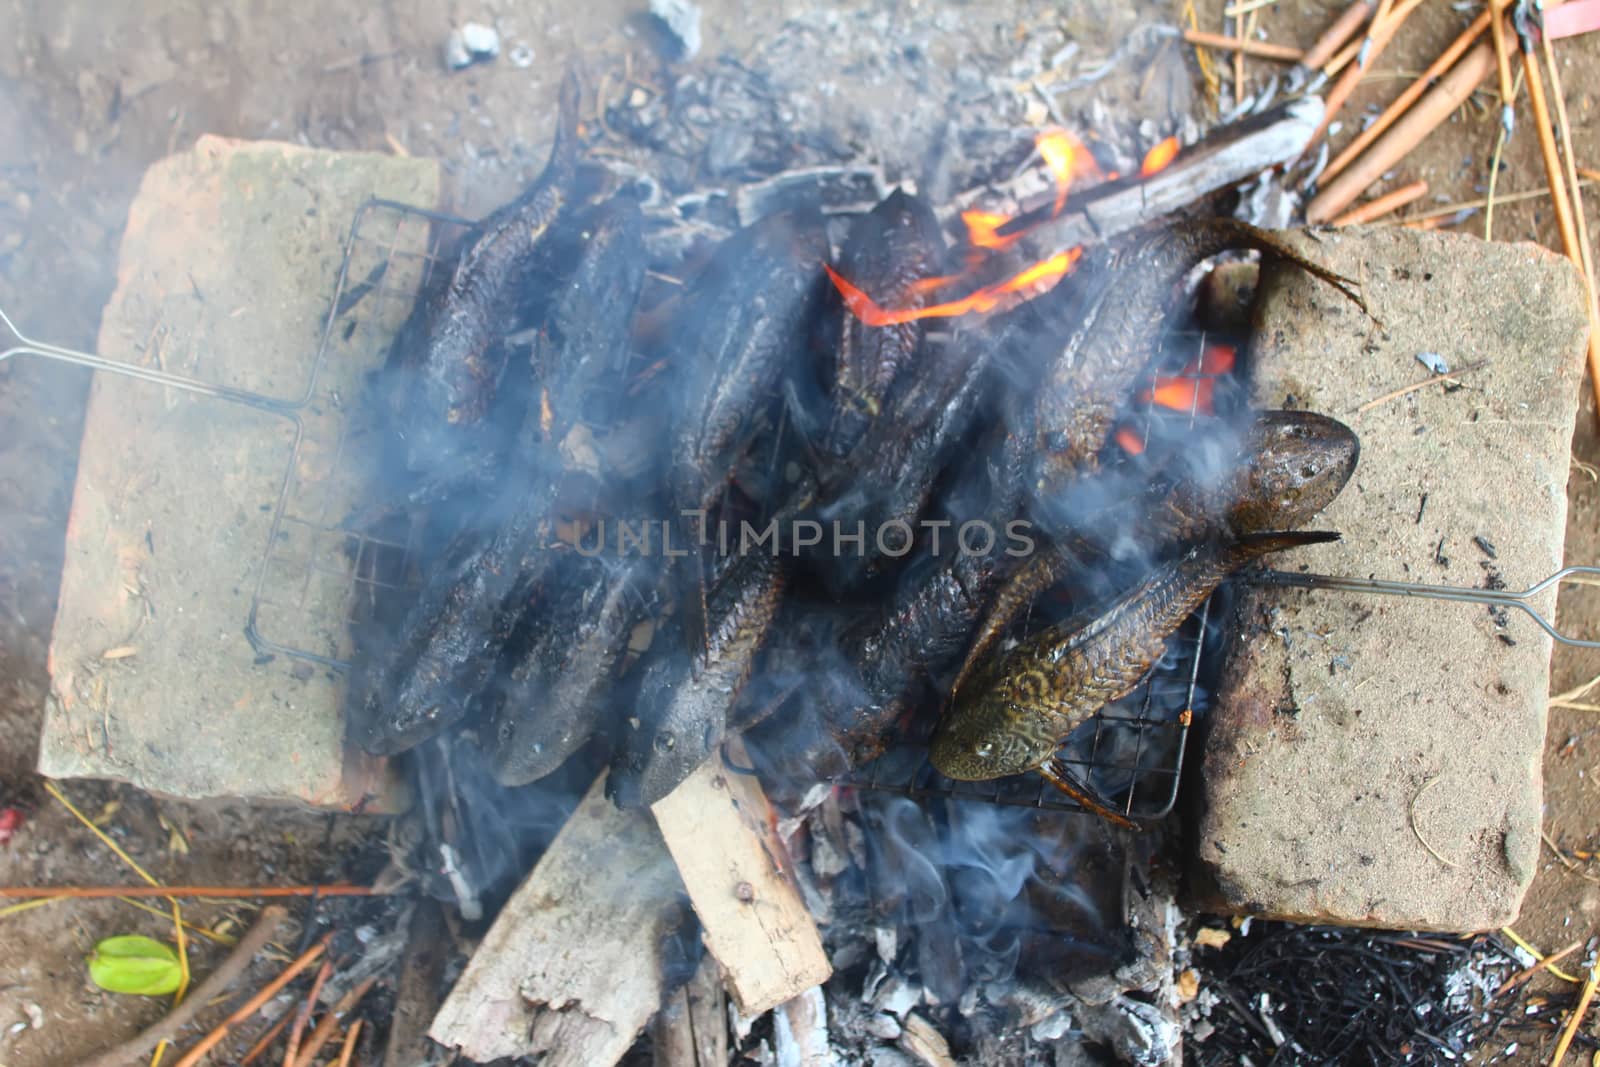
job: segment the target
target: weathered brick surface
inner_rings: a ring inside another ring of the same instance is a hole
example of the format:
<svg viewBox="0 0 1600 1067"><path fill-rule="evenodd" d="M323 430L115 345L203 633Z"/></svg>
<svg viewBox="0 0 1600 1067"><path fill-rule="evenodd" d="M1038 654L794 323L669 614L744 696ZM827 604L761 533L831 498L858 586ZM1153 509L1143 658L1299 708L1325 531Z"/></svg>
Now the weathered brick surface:
<svg viewBox="0 0 1600 1067"><path fill-rule="evenodd" d="M335 807L396 800L382 762L344 750L339 675L283 656L261 661L244 635L246 619L295 427L279 416L101 371L92 386L67 541L39 766L47 776L112 778L177 796L279 799ZM121 250L118 286L103 315L98 351L109 358L292 401L305 393L352 217L370 195L432 207L440 195L438 165L426 161L202 137L194 149L152 166L132 207ZM314 505L324 516L349 508L349 487L328 476L347 405L405 310L401 298L347 337L340 333L300 417L305 435L294 490L326 494ZM348 650L344 621L349 582L327 577L350 563L333 543L313 543L304 525L289 526L274 556L318 556L320 575L285 564L280 598L294 604L294 617L267 608L261 623L275 639L337 658ZM386 282L404 291L399 267Z"/></svg>
<svg viewBox="0 0 1600 1067"><path fill-rule="evenodd" d="M1309 921L1466 931L1511 921L1534 871L1539 845L1542 752L1551 640L1517 612L1501 627L1482 606L1284 590L1249 590L1240 597L1235 650L1222 682L1206 748L1198 859L1234 910ZM1300 406L1346 418L1362 438L1361 462L1350 486L1314 526L1342 531L1345 540L1282 557L1278 566L1416 582L1481 586L1497 577L1512 589L1524 588L1561 566L1568 469L1586 330L1579 277L1568 262L1538 247L1387 228L1299 237L1300 248L1360 283L1378 326L1330 289L1295 271L1269 271L1257 306L1256 395L1261 406ZM1454 368L1486 361L1461 375L1458 391L1434 385L1357 414L1364 403L1429 376L1415 356L1436 351ZM1552 592L1537 605L1553 614ZM1494 560L1473 538L1492 544Z"/></svg>

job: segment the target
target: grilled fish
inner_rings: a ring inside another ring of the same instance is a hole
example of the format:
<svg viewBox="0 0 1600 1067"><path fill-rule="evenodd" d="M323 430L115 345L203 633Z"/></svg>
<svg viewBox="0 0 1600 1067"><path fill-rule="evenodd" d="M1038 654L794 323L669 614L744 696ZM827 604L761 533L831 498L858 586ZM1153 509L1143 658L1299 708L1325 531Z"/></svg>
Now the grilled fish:
<svg viewBox="0 0 1600 1067"><path fill-rule="evenodd" d="M1013 620L1073 567L1093 558L1163 557L1172 545L1299 528L1333 501L1348 482L1359 459L1359 439L1346 425L1326 415L1296 411L1261 412L1242 436L1237 453L1219 462L1227 473L1220 480L1180 469L1165 471L1133 494L1097 509L1087 508L1069 537L1046 544L1007 579L977 631L955 685L958 689ZM1114 491L1081 483L1076 487L1084 497L1116 495Z"/></svg>
<svg viewBox="0 0 1600 1067"><path fill-rule="evenodd" d="M931 762L943 775L960 780L985 780L1023 773L1046 764L1069 733L1100 708L1130 692L1165 652L1167 638L1228 575L1269 552L1339 539L1337 534L1318 532L1252 534L1225 545L1198 546L1152 573L1148 578L1098 612L1053 626L1027 639L965 686L937 725L930 747Z"/></svg>
<svg viewBox="0 0 1600 1067"><path fill-rule="evenodd" d="M501 338L522 300L543 240L569 203L577 164L579 87L575 76L569 72L560 88L560 116L552 153L542 174L521 196L492 213L479 227L479 235L458 262L447 286L421 311L422 336L403 338L411 350L400 354L402 370L395 421L403 438L406 467L414 473L448 476L465 460L461 453L475 444L472 431L484 421L506 369L508 351Z"/></svg>
<svg viewBox="0 0 1600 1067"><path fill-rule="evenodd" d="M822 263L827 253L824 225L818 213L770 215L727 240L693 285L697 298L685 303L671 352L679 377L679 418L672 449L671 487L674 505L682 512L709 509L720 496L726 479L776 391L777 382L799 345L821 296Z"/></svg>
<svg viewBox="0 0 1600 1067"><path fill-rule="evenodd" d="M381 664L364 668L352 725L360 745L380 756L402 751L432 737L462 718L492 677L497 662L515 626L530 605L550 557L546 546L553 537L553 493L547 486L528 492L492 537L470 546L452 561L435 569L402 622L390 657Z"/></svg>
<svg viewBox="0 0 1600 1067"><path fill-rule="evenodd" d="M645 617L653 604L653 560L633 556L619 561L569 556L560 563L563 584L545 597L532 641L493 691L492 761L495 777L505 786L520 786L553 772L607 720L605 701L613 692L634 626Z"/></svg>
<svg viewBox="0 0 1600 1067"><path fill-rule="evenodd" d="M780 602L786 576L781 559L759 552L736 558L708 594L706 644L687 658L677 649L647 666L640 684L636 716L619 745L606 784L607 793L621 808L647 806L667 795L718 748L726 731L729 712L750 676L756 656L766 638Z"/></svg>
<svg viewBox="0 0 1600 1067"><path fill-rule="evenodd" d="M636 199L619 195L575 218L571 249L561 243L554 254L570 256L575 264L552 293L533 359L535 383L548 403L550 425L543 435L558 443L577 422L593 419L603 425L616 418L631 348L634 311L643 288L647 259L643 243L643 215ZM544 404L534 405L533 420L544 420Z"/></svg>
<svg viewBox="0 0 1600 1067"><path fill-rule="evenodd" d="M1090 280L1079 324L1060 353L1051 359L1037 402L1038 451L1034 461L1034 490L1047 499L1081 473L1093 472L1116 416L1127 400L1138 377L1151 364L1161 339L1175 289L1190 271L1208 258L1229 250L1254 249L1291 263L1328 282L1362 308L1366 307L1347 280L1304 256L1273 234L1237 220L1221 218L1181 221L1135 235L1131 240L1096 252L1074 274Z"/></svg>
<svg viewBox="0 0 1600 1067"><path fill-rule="evenodd" d="M885 308L918 308L928 302L928 290L920 284L941 273L945 244L935 215L922 200L898 190L853 224L840 256L839 275ZM864 432L884 410L892 386L915 355L924 334L919 321L870 327L847 308L844 313L832 383L833 413L819 450L828 457L843 458L860 442Z"/></svg>
<svg viewBox="0 0 1600 1067"><path fill-rule="evenodd" d="M807 694L812 714L772 725L762 732L769 740L760 746L784 779L809 782L839 776L881 754L897 722L935 678L950 670L965 647L972 627L983 614L998 583L1009 569L1008 541L998 537L987 551L970 553L949 547L906 576L893 598L877 612L849 627L833 642L836 652L820 656L825 668L816 670L820 654L809 648L787 657L793 662L779 667L777 672L795 676ZM1022 493L1017 462L1028 443L1019 435L1007 435L978 466L980 476L991 484L983 512L998 517L1014 514Z"/></svg>

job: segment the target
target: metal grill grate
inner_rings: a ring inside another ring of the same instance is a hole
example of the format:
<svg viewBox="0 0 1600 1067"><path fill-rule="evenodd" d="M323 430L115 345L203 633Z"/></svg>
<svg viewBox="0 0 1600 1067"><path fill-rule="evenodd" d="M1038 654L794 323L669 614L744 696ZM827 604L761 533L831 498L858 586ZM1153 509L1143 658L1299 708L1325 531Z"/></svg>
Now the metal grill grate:
<svg viewBox="0 0 1600 1067"><path fill-rule="evenodd" d="M372 605L383 592L409 585L416 531L377 532L348 523L350 508L361 498L358 479L377 462L378 431L364 420L365 404L349 403L334 384L320 394L329 417L324 441L309 438L292 459L260 564L246 631L258 653L286 655L337 668L346 667L349 654L346 625L370 617ZM352 384L359 389L365 375L381 366L399 327L448 255L448 251L471 224L466 220L387 200L370 200L360 208L349 230L327 320L313 363L318 369L336 364L355 373Z"/></svg>

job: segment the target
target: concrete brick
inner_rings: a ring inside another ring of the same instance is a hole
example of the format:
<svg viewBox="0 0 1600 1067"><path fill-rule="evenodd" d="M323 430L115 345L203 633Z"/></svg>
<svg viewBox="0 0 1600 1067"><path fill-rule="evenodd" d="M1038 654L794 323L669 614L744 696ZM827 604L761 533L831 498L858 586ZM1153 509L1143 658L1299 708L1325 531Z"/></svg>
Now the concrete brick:
<svg viewBox="0 0 1600 1067"><path fill-rule="evenodd" d="M336 672L283 656L258 658L243 632L296 424L278 415L101 371L91 386L50 657L51 679L38 766L46 776L118 779L170 796L279 799L337 808L392 805L398 798L383 762L344 749L341 679ZM210 136L150 169L132 206L121 249L117 288L103 315L97 351L109 358L291 401L305 394L352 218L369 195L434 207L441 187L436 163L371 154L322 152L284 144L236 142ZM406 310L401 298L349 336L337 331L327 362L298 417L305 433L290 499L302 512L314 485L322 517L336 517L350 508L351 486L329 475L349 406ZM292 595L299 618L317 620L314 632L267 613L275 638L337 659L349 650L345 621L350 582L327 577L350 563L309 525L290 523L272 554L284 559L320 553L320 575L301 565ZM404 287L397 268L385 284Z"/></svg>
<svg viewBox="0 0 1600 1067"><path fill-rule="evenodd" d="M1536 864L1541 816L1541 760L1552 640L1515 611L1502 630L1483 606L1320 592L1250 589L1239 597L1234 654L1226 666L1205 748L1198 858L1229 909L1305 921L1462 931L1495 927L1514 919ZM1472 237L1387 228L1301 235L1295 241L1306 253L1358 282L1379 326L1323 284L1295 271L1268 271L1258 298L1253 352L1259 405L1304 407L1345 418L1361 436L1362 458L1351 485L1314 526L1340 530L1345 540L1280 558L1279 567L1417 582L1482 586L1495 573L1512 589L1524 588L1561 567L1569 458L1587 332L1579 277L1568 261L1531 244L1487 244ZM1436 351L1455 369L1482 359L1487 365L1461 374L1459 391L1433 385L1357 414L1361 404L1429 376L1415 356ZM1493 543L1496 560L1473 542L1475 535ZM1554 592L1537 603L1553 618Z"/></svg>

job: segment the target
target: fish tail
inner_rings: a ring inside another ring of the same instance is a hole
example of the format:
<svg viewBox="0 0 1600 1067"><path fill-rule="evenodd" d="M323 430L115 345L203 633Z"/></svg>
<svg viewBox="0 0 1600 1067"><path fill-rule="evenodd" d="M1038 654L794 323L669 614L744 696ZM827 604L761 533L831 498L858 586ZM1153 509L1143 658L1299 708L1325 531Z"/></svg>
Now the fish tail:
<svg viewBox="0 0 1600 1067"><path fill-rule="evenodd" d="M1355 281L1337 273L1294 248L1278 234L1238 219L1226 218L1213 218L1198 224L1200 240L1219 249L1248 247L1292 264L1332 286L1370 317L1371 313Z"/></svg>
<svg viewBox="0 0 1600 1067"><path fill-rule="evenodd" d="M559 88L558 105L558 125L548 166L553 174L567 176L575 171L578 159L581 94L581 86L576 72L569 68L564 75Z"/></svg>
<svg viewBox="0 0 1600 1067"><path fill-rule="evenodd" d="M1243 535L1231 543L1225 551L1224 559L1229 570L1236 570L1255 560L1272 553L1302 546L1340 541L1342 534L1326 531L1275 531Z"/></svg>
<svg viewBox="0 0 1600 1067"><path fill-rule="evenodd" d="M1333 287L1371 318L1372 314L1360 292L1358 282L1337 273L1298 251L1276 234L1240 220L1229 220L1234 222L1253 247L1265 254L1289 262Z"/></svg>

